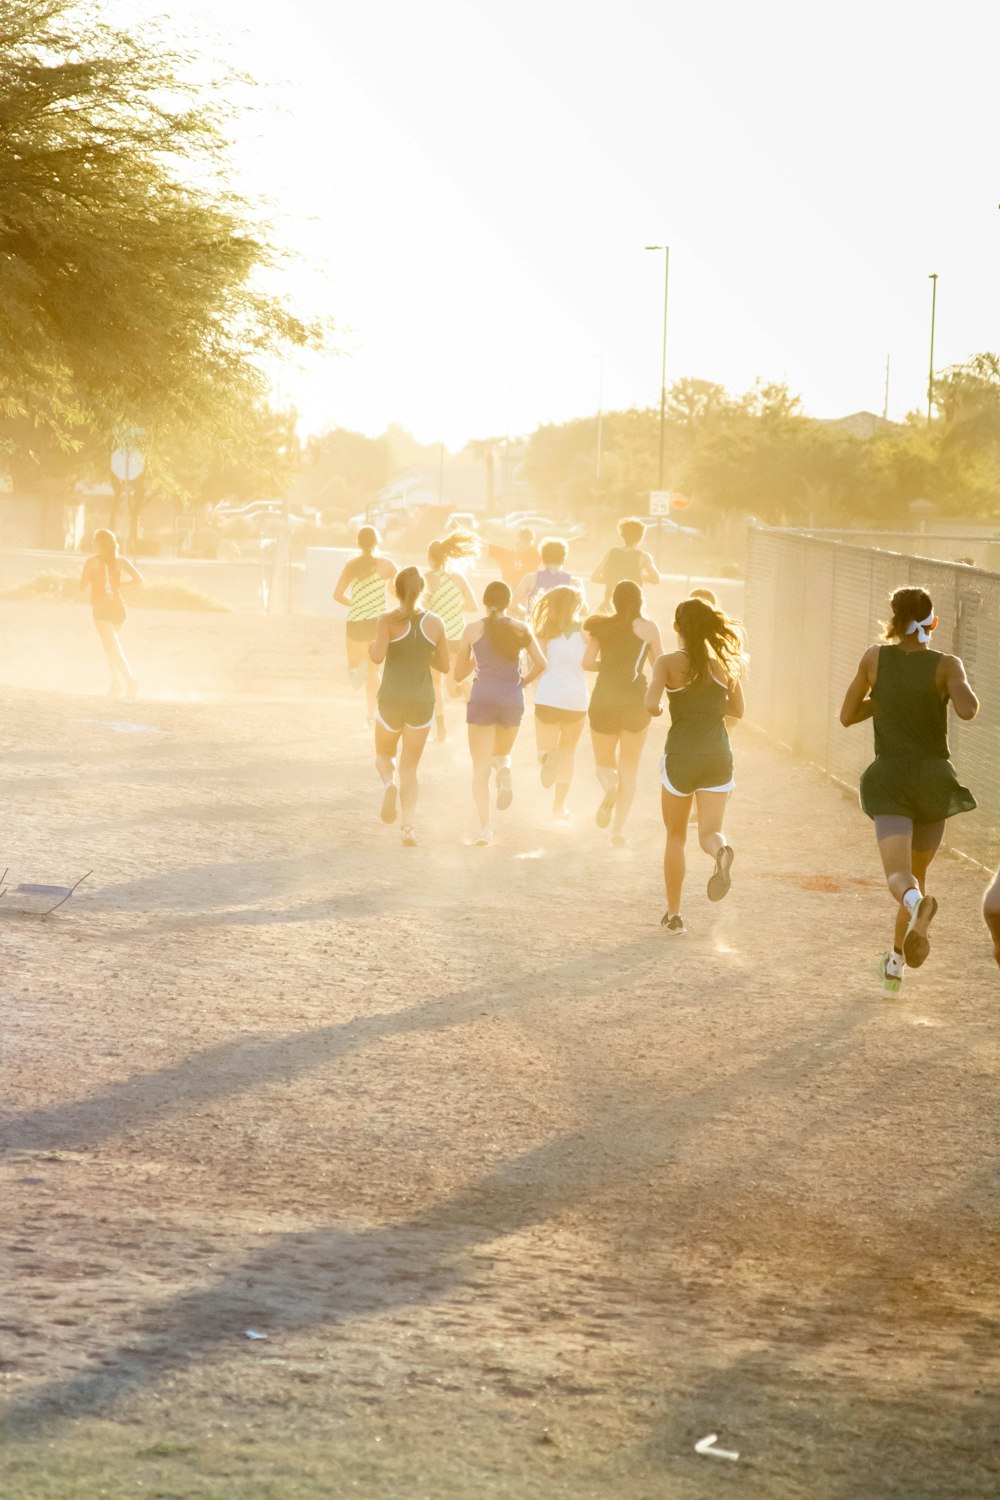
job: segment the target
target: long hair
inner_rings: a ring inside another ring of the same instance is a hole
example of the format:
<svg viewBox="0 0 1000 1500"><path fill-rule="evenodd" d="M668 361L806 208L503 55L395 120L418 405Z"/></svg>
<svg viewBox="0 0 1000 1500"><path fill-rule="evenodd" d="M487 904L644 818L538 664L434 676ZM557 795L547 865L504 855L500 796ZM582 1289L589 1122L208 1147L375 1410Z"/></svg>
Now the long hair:
<svg viewBox="0 0 1000 1500"><path fill-rule="evenodd" d="M107 529L102 528L95 530L93 536L93 542L97 551L101 556L103 561L108 562L115 560L118 555L118 543L115 533Z"/></svg>
<svg viewBox="0 0 1000 1500"><path fill-rule="evenodd" d="M559 585L544 593L536 604L533 615L533 624L536 637L539 641L550 640L559 635L567 634L581 622L585 602L580 589L566 585Z"/></svg>
<svg viewBox="0 0 1000 1500"><path fill-rule="evenodd" d="M413 615L416 604L425 588L425 579L416 567L411 566L401 570L396 576L394 582L394 589L400 604L401 613L407 618Z"/></svg>
<svg viewBox="0 0 1000 1500"><path fill-rule="evenodd" d="M924 589L917 587L903 587L894 591L891 597L892 616L889 622L884 625L883 639L887 642L900 641L907 633L907 627L914 622L922 622L933 615L933 604L930 596Z"/></svg>
<svg viewBox="0 0 1000 1500"><path fill-rule="evenodd" d="M640 585L630 580L623 580L616 585L612 594L613 613L609 616L593 615L586 620L584 629L599 641L610 639L617 635L623 636L631 633L635 621L643 616L643 597Z"/></svg>
<svg viewBox="0 0 1000 1500"><path fill-rule="evenodd" d="M675 614L675 628L682 639L688 655L692 680L703 681L711 677L710 660L713 656L720 663L731 683L740 677L744 663L742 641L737 625L721 610L713 608L702 599L688 598L678 605Z"/></svg>
<svg viewBox="0 0 1000 1500"><path fill-rule="evenodd" d="M499 656L515 661L528 642L529 633L526 627L506 616L504 612L510 604L512 595L509 586L501 580L493 580L486 587L482 601L488 613L484 621L484 632L490 644Z"/></svg>
<svg viewBox="0 0 1000 1500"><path fill-rule="evenodd" d="M357 534L357 544L360 550L365 556L370 557L379 547L381 540L379 532L372 525L361 526Z"/></svg>
<svg viewBox="0 0 1000 1500"><path fill-rule="evenodd" d="M428 547L428 560L432 569L439 570L444 568L448 561L464 557L473 557L479 554L479 540L470 533L459 529L454 531L444 538L432 541Z"/></svg>

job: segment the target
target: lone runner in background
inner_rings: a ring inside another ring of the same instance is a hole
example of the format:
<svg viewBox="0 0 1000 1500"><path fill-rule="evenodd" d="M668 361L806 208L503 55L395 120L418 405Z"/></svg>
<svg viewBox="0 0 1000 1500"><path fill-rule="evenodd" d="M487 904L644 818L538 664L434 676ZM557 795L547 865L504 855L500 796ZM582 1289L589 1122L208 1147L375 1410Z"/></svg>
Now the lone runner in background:
<svg viewBox="0 0 1000 1500"><path fill-rule="evenodd" d="M508 586L513 594L525 576L535 572L540 565L541 560L539 551L535 544L534 533L530 528L524 527L516 533L514 549L510 549L497 545L490 545L487 550L488 557L499 565L503 580Z"/></svg>
<svg viewBox="0 0 1000 1500"><path fill-rule="evenodd" d="M356 688L366 688L368 728L374 724L380 675L378 664L370 659L369 648L375 638L379 619L387 608L386 584L395 578L397 570L391 559L379 553L381 539L375 527L363 526L356 535L359 553L345 565L333 593L334 601L349 607L346 625L346 653L351 680Z"/></svg>
<svg viewBox="0 0 1000 1500"><path fill-rule="evenodd" d="M129 700L134 699L138 691L138 683L134 677L119 640L118 631L125 622L127 612L121 594L122 587L142 583L141 575L127 560L119 556L116 535L109 530L99 529L94 534L94 545L98 551L85 562L80 581L81 593L90 588L93 619L111 672L111 684L108 691L108 697L119 697L123 691Z"/></svg>
<svg viewBox="0 0 1000 1500"><path fill-rule="evenodd" d="M658 584L661 577L649 553L641 549L646 527L636 519L628 518L620 521L618 529L623 545L610 548L594 572L591 580L606 587L602 610L607 613L611 611L613 590L619 582L628 581L640 586L644 583Z"/></svg>
<svg viewBox="0 0 1000 1500"><path fill-rule="evenodd" d="M943 837L946 818L976 808L974 795L959 783L950 755L947 734L947 706L950 701L961 720L972 720L980 708L960 658L929 649L937 620L929 594L921 588L897 588L891 599L892 617L884 632L884 642L868 648L846 693L840 717L845 728L873 718L875 759L860 778L861 809L872 819L889 890L898 903L893 950L883 954L878 968L886 994L899 993L907 964L913 969L924 964L930 949L928 930L939 905L925 890L927 871Z"/></svg>

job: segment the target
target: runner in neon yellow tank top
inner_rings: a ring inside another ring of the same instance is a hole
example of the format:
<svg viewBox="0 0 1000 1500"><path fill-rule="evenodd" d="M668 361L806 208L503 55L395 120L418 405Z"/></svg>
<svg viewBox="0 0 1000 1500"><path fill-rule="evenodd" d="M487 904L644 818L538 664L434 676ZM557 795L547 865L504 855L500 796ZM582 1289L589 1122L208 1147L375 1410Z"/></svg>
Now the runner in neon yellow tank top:
<svg viewBox="0 0 1000 1500"><path fill-rule="evenodd" d="M935 898L925 893L927 870L942 840L946 818L976 807L974 796L960 784L950 760L947 733L947 704L964 720L972 720L980 708L960 658L929 649L938 622L927 591L907 586L892 594L892 617L882 643L872 646L865 653L846 694L840 717L845 727L873 718L876 758L861 777L861 807L872 818L888 887L897 904L893 951L883 954L879 967L884 993L898 993L906 967L919 968L929 954L928 929L939 907Z"/></svg>
<svg viewBox="0 0 1000 1500"><path fill-rule="evenodd" d="M431 542L428 548L427 607L443 621L453 667L465 626L464 613L476 613L477 603L464 574L452 565L461 559L472 559L478 555L479 545L477 538L465 531L456 530L444 538ZM444 711L443 678L435 674L435 707L436 737L440 742L447 738ZM447 677L449 697L463 697L467 694L456 684L452 670Z"/></svg>
<svg viewBox="0 0 1000 1500"><path fill-rule="evenodd" d="M381 539L374 527L366 526L360 529L356 537L360 552L345 565L333 593L334 601L348 607L346 627L346 647L348 666L352 681L356 687L366 686L368 727L374 722L379 679L379 668L369 657L368 648L374 639L379 618L387 609L386 589L398 572L393 561L379 552Z"/></svg>

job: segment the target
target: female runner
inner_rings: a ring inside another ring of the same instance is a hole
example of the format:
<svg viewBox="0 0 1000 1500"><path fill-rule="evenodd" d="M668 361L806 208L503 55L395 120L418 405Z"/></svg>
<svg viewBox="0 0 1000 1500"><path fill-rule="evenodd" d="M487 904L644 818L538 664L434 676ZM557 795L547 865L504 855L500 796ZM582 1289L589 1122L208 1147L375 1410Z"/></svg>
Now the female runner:
<svg viewBox="0 0 1000 1500"><path fill-rule="evenodd" d="M369 728L374 720L379 679L378 667L371 658L369 648L375 638L378 622L387 605L386 584L395 577L397 570L393 561L378 552L381 538L373 526L363 526L357 534L358 555L347 562L332 595L335 601L348 607L346 627L346 648L349 671L355 687L365 685Z"/></svg>
<svg viewBox="0 0 1000 1500"><path fill-rule="evenodd" d="M733 786L733 758L725 719L743 717L744 704L740 675L743 663L741 638L736 624L701 599L690 598L678 604L674 622L680 649L663 655L655 663L645 705L652 714L661 715L661 697L666 691L671 721L661 765L661 808L666 831L664 874L667 908L661 923L672 936L687 932L679 907L685 871L685 847L692 802L696 802L700 848L715 860L707 891L710 900L719 901L729 892L734 852L722 829L726 805Z"/></svg>
<svg viewBox="0 0 1000 1500"><path fill-rule="evenodd" d="M592 575L592 581L605 585L605 598L601 606L602 612L609 613L611 609L613 590L620 581L630 581L639 586L644 582L655 584L660 582L660 575L649 553L641 549L640 545L645 535L645 525L637 519L629 518L620 521L618 528L623 545L610 548Z"/></svg>
<svg viewBox="0 0 1000 1500"><path fill-rule="evenodd" d="M598 779L605 793L596 815L597 826L606 829L614 816L612 842L617 848L626 845L624 827L635 796L637 768L650 722L644 702L647 682L641 669L648 656L655 660L662 652L658 626L642 614L643 598L639 584L626 580L616 584L611 597L613 614L589 616L584 626L588 639L583 660L583 669L598 672L588 711Z"/></svg>
<svg viewBox="0 0 1000 1500"><path fill-rule="evenodd" d="M946 818L976 807L974 796L959 783L951 761L947 736L947 706L950 701L961 720L972 720L980 707L959 658L929 649L937 622L930 596L922 588L904 587L892 594L892 616L881 643L867 649L846 694L840 717L845 727L873 718L876 758L861 777L860 805L872 820L889 890L898 904L892 952L883 953L879 966L884 991L891 994L900 991L906 964L915 969L924 963L929 953L928 929L939 907L935 898L924 893L927 870L941 842Z"/></svg>
<svg viewBox="0 0 1000 1500"><path fill-rule="evenodd" d="M416 772L433 718L435 698L432 671L447 673L451 664L443 622L431 613L416 610L426 583L417 569L409 566L396 576L394 586L399 603L398 608L381 616L369 651L373 664L386 663L378 695L375 735L376 766L384 786L380 817L384 823L395 822L397 807L396 752L402 739L399 767L398 793L401 812L403 844L411 847L417 844L413 827L418 791Z"/></svg>
<svg viewBox="0 0 1000 1500"><path fill-rule="evenodd" d="M550 538L543 542L540 549L541 567L523 578L513 596L512 608L529 612L540 597L549 590L561 586L569 586L577 582L564 567L568 553L567 543L560 539Z"/></svg>
<svg viewBox="0 0 1000 1500"><path fill-rule="evenodd" d="M477 539L469 533L457 529L444 539L430 542L428 549L429 571L427 575L428 608L443 621L452 659L456 657L464 626L463 612L476 612L476 599L463 573L451 567L451 563L461 558L472 558L478 554L479 546ZM443 678L439 675L434 678L435 694L435 718L438 741L446 738L444 711ZM456 697L461 691L449 675L449 688Z"/></svg>
<svg viewBox="0 0 1000 1500"><path fill-rule="evenodd" d="M118 633L128 614L120 592L123 587L142 583L142 577L132 564L118 554L116 534L103 528L94 532L94 542L97 552L85 562L80 581L81 593L90 588L93 619L111 672L111 680L108 697L118 697L123 689L128 700L134 699L138 691L138 685L123 651Z"/></svg>
<svg viewBox="0 0 1000 1500"><path fill-rule="evenodd" d="M579 587L555 586L542 595L535 607L534 618L535 635L546 657L546 668L537 681L534 698L536 739L543 788L555 788L552 817L563 819L568 816L565 805L573 773L575 751L585 722L588 703L588 682L582 665L588 640L581 627L585 601Z"/></svg>
<svg viewBox="0 0 1000 1500"><path fill-rule="evenodd" d="M473 796L481 830L475 842L480 845L492 844L490 768L496 772L496 810L505 811L512 803L510 756L524 712L524 687L538 677L545 668L545 660L530 629L505 613L512 599L509 585L496 579L488 584L482 599L488 614L466 627L453 670L457 683L476 672L467 707L468 738L473 765ZM527 652L530 670L522 676L521 652Z"/></svg>

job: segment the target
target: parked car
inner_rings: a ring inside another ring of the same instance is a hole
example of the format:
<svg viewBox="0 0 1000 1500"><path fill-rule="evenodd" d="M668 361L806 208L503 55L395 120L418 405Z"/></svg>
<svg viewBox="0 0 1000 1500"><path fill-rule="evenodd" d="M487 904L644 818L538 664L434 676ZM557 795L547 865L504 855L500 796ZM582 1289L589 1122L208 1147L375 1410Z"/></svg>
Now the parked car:
<svg viewBox="0 0 1000 1500"><path fill-rule="evenodd" d="M648 528L662 527L662 531L679 535L696 536L701 534L697 528L682 525L665 516L642 515L635 518Z"/></svg>

